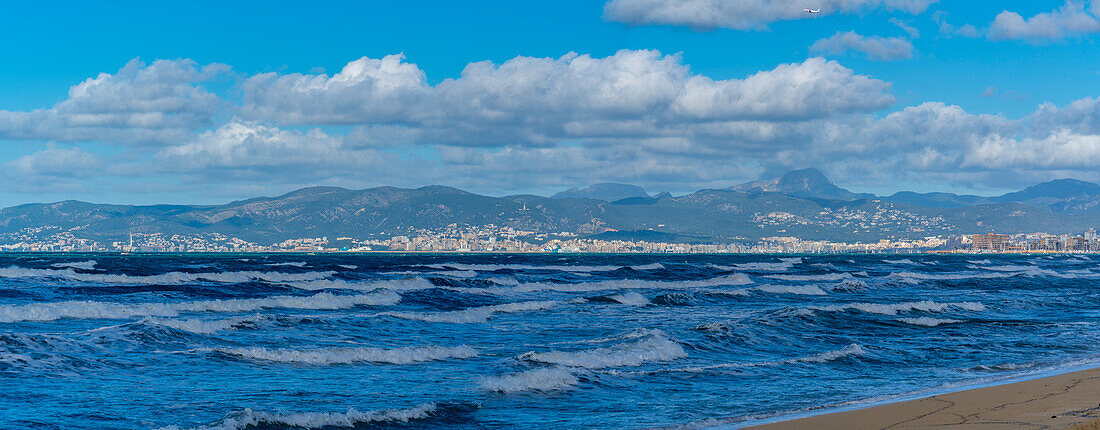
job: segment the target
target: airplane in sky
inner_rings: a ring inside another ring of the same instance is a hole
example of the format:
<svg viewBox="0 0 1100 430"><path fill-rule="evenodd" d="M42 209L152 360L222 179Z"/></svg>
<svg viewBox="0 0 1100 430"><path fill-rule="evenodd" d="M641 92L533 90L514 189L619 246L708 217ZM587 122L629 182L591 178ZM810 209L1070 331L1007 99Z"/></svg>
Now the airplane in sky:
<svg viewBox="0 0 1100 430"><path fill-rule="evenodd" d="M820 8L816 9L807 9L809 8L803 10L807 13L820 13Z"/></svg>

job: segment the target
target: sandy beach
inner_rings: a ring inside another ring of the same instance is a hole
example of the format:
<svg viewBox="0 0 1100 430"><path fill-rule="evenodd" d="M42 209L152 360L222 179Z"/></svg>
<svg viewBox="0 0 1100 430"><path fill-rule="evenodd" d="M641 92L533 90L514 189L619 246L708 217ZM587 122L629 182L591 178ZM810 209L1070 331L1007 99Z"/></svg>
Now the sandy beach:
<svg viewBox="0 0 1100 430"><path fill-rule="evenodd" d="M1093 430L1100 429L1100 367L1038 379L943 394L915 400L755 426L746 428L757 430L817 429L917 429L940 428L963 429L1058 429Z"/></svg>

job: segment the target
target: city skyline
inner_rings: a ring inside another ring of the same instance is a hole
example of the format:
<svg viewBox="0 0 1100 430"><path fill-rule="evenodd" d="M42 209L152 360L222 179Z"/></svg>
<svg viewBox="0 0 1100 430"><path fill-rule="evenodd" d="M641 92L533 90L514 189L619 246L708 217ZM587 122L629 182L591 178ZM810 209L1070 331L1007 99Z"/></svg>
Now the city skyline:
<svg viewBox="0 0 1100 430"><path fill-rule="evenodd" d="M448 185L488 195L543 194L599 182L634 183L653 191L681 193L768 178L790 169L815 166L852 191L882 194L889 190L940 191L992 195L1055 178L1100 179L1093 168L1099 159L1093 34L1100 30L1096 4L1089 2L1004 2L986 6L924 0L819 2L823 13L806 16L801 5L685 3L668 0L620 1L511 6L506 3L372 2L320 10L278 3L225 5L202 3L176 7L117 4L92 9L69 4L38 20L13 20L2 30L4 57L22 59L0 70L0 162L4 169L0 206L71 199L116 203L218 203L320 184L347 187ZM65 37L36 37L47 30L82 37L78 48ZM8 17L30 16L16 5Z"/></svg>

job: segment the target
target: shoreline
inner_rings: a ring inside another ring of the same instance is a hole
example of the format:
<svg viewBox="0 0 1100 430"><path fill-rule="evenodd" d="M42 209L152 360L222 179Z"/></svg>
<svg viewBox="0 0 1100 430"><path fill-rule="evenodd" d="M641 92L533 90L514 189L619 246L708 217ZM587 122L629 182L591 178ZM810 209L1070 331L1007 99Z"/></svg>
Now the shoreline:
<svg viewBox="0 0 1100 430"><path fill-rule="evenodd" d="M882 403L874 402L862 405L834 408L727 424L715 428L755 430L838 429L918 429L922 428L1011 429L1054 429L1075 428L1100 429L1100 365L1094 363L1084 367L1067 368L1051 373L1045 372L989 385L978 385L940 393L915 397L903 396Z"/></svg>

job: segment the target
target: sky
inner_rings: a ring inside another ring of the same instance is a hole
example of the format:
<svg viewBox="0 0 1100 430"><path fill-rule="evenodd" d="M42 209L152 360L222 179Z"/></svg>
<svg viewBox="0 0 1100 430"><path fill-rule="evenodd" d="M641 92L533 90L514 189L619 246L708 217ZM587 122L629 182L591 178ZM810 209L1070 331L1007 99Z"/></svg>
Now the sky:
<svg viewBox="0 0 1100 430"><path fill-rule="evenodd" d="M338 2L29 2L5 4L0 24L0 206L73 199L118 204L214 204L319 185L348 187L448 185L487 195L543 194L601 182L634 183L652 192L682 193L771 178L793 169L816 167L839 185L857 192L938 191L994 195L1060 177L1100 182L1100 34L1100 1L804 0L402 1Z"/></svg>

